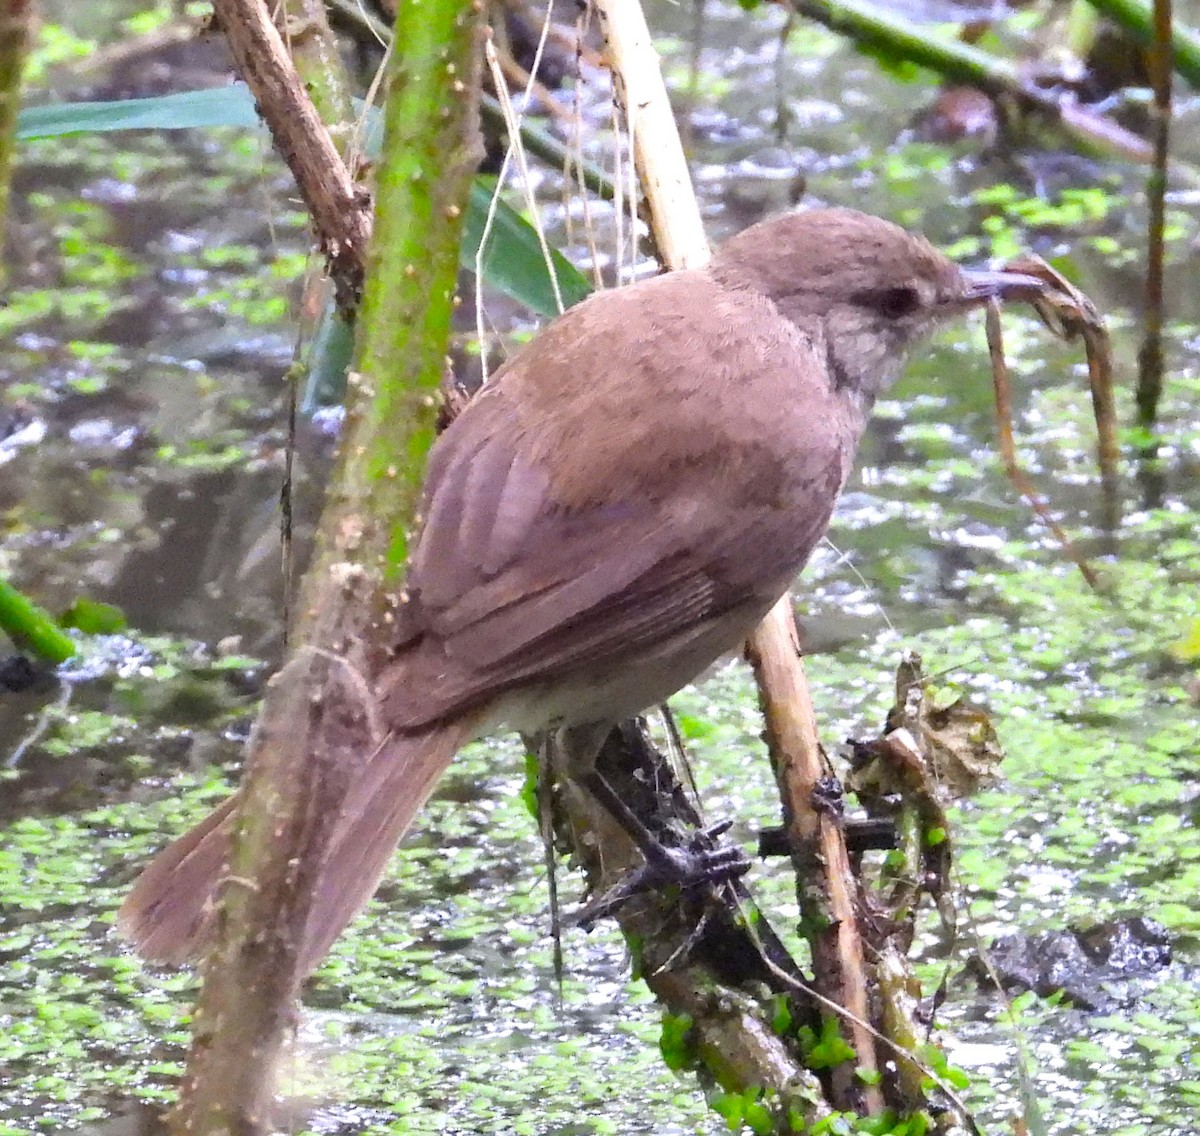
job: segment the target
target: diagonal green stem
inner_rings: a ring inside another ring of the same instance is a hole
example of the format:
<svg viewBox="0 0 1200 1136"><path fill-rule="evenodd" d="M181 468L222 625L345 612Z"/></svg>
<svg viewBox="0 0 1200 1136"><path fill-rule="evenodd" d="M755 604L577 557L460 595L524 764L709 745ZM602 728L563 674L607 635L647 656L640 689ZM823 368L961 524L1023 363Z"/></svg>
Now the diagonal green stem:
<svg viewBox="0 0 1200 1136"><path fill-rule="evenodd" d="M16 645L56 664L64 661L75 653L75 645L72 639L62 631L52 616L5 581L0 578L0 629L7 633Z"/></svg>

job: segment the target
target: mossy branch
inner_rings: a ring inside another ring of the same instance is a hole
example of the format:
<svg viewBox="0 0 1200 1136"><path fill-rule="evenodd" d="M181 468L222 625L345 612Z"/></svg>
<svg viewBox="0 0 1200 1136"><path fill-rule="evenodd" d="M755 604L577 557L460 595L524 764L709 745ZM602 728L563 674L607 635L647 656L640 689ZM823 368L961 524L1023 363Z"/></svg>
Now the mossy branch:
<svg viewBox="0 0 1200 1136"><path fill-rule="evenodd" d="M323 0L285 0L284 11L286 18L283 33L292 59L315 109L329 129L336 148L345 158L353 120L353 110L351 86L340 57L337 40L331 28Z"/></svg>
<svg viewBox="0 0 1200 1136"><path fill-rule="evenodd" d="M6 216L13 159L16 126L21 100L21 82L25 59L32 35L34 8L32 0L7 0L0 10L0 230L3 229Z"/></svg>
<svg viewBox="0 0 1200 1136"><path fill-rule="evenodd" d="M449 110L469 103L473 120L477 112L476 57L462 50L463 32L455 39L435 16L434 9L455 7L475 15L471 7L440 0L438 4L399 5L384 125L385 157L378 170L376 234L367 266L372 285L364 296L356 362L349 380L361 388L352 405L350 431L356 442L343 447L340 491L363 491L371 517L411 517L423 475L423 459L434 437L437 390L445 368L465 204L482 149L477 130L464 134L462 116ZM394 526L378 548L383 579L398 581L408 554L408 536L404 526ZM394 376L401 366L411 376L410 382L397 383ZM404 423L403 437L396 437L397 423Z"/></svg>
<svg viewBox="0 0 1200 1136"><path fill-rule="evenodd" d="M473 0L427 0L401 7L395 52L388 71L383 152L379 161L377 212L366 269L354 380L349 389L340 463L321 520L313 564L302 583L294 651L268 690L254 733L236 810L231 861L217 912L217 942L206 963L179 1108L171 1117L174 1130L202 1136L255 1136L270 1129L276 1060L301 979L296 954L318 893L317 882L346 791L348 770L379 742L370 692L370 662L386 648L387 627L375 620L402 567L405 541L394 537L410 523L447 342L461 224L476 155L480 5ZM333 187L350 185L344 164L286 55L253 59L260 107L308 202L328 200L306 180L330 177ZM218 0L219 15L240 60L248 43L270 39L262 0ZM313 215L333 270L356 270L329 229L325 213ZM337 234L345 219L332 219Z"/></svg>

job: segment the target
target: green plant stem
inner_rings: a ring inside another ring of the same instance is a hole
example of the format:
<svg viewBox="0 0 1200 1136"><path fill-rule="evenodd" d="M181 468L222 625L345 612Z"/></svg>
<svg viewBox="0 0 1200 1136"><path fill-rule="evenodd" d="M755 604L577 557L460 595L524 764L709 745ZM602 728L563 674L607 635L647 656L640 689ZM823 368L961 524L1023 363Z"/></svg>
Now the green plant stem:
<svg viewBox="0 0 1200 1136"><path fill-rule="evenodd" d="M5 581L0 578L0 629L7 633L17 647L31 652L55 664L61 663L72 656L76 649L74 642L58 625L52 616Z"/></svg>
<svg viewBox="0 0 1200 1136"><path fill-rule="evenodd" d="M284 10L286 17L285 38L297 70L316 109L329 129L335 145L344 158L354 118L350 84L340 57L336 38L331 29L323 0L285 0Z"/></svg>
<svg viewBox="0 0 1200 1136"><path fill-rule="evenodd" d="M567 146L525 116L519 127L520 137L527 151L556 169L567 171L568 176L580 176L584 187L604 200L613 200L616 194L612 180L603 169L587 158L577 159ZM363 29L381 44L389 42L391 31L366 8L355 0L329 0L329 7L354 27ZM500 137L508 130L503 111L496 97L485 93L481 94L480 111L483 119Z"/></svg>
<svg viewBox="0 0 1200 1136"><path fill-rule="evenodd" d="M974 86L995 97L1008 98L1021 108L1051 120L1082 150L1148 161L1150 152L1137 138L1099 115L1082 115L1024 81L1015 65L964 43L938 39L928 35L922 27L880 5L857 0L786 0L792 10L850 38L864 49L926 67L949 81Z"/></svg>
<svg viewBox="0 0 1200 1136"><path fill-rule="evenodd" d="M614 183L607 173L588 158L578 159L564 143L526 117L521 120L519 133L526 150L553 168L581 178L584 187L604 200L613 200L616 195ZM489 123L502 135L507 129L502 109L494 97L485 93L481 99L481 114L485 122Z"/></svg>
<svg viewBox="0 0 1200 1136"><path fill-rule="evenodd" d="M1100 15L1089 0L1072 0L1065 22L1064 38L1067 49L1080 60L1088 55L1095 41L1100 22Z"/></svg>
<svg viewBox="0 0 1200 1136"><path fill-rule="evenodd" d="M1023 96L1027 94L1016 66L966 43L933 38L924 28L880 5L865 3L860 0L790 0L790 7L798 14L814 20L853 40L862 47L906 60L934 71L949 81L968 84L997 96L1018 92Z"/></svg>
<svg viewBox="0 0 1200 1136"><path fill-rule="evenodd" d="M1155 43L1155 10L1157 5L1150 0L1089 0L1093 7L1126 30L1141 44L1149 46ZM1200 33L1174 23L1169 32L1173 59L1173 69L1196 90L1200 90Z"/></svg>
<svg viewBox="0 0 1200 1136"><path fill-rule="evenodd" d="M410 543L405 522L413 516L423 472L423 458L433 440L437 391L444 371L465 205L482 149L476 134L466 139L460 115L446 115L443 109L465 99L474 62L460 48L470 6L457 0L399 5L394 41L395 48L384 117L384 151L377 174L375 236L368 253L367 273L371 283L364 295L360 318L362 322L351 381L360 387L347 413L350 432L343 450L340 484L342 493L362 493L368 514L390 526L390 534L377 550L383 582L396 584L402 574Z"/></svg>
<svg viewBox="0 0 1200 1136"><path fill-rule="evenodd" d="M374 224L369 242L355 366L350 377L340 459L322 517L312 565L302 582L293 652L269 688L254 733L234 823L229 885L222 889L217 916L217 940L205 965L203 989L193 1019L193 1040L172 1129L188 1136L256 1136L266 1130L274 1094L275 1067L299 982L297 951L309 923L353 767L379 742L372 712L355 712L370 695L373 663L386 657L391 630L384 614L389 591L399 584L426 449L432 439L435 398L448 340L463 213L479 151L477 120L480 7L475 0L426 0L401 6L389 70ZM237 61L260 70L260 105L277 141L282 135L307 153L281 146L298 179L322 176L311 156L325 152L329 140L305 136L324 129L308 104L302 132L279 122L299 100L288 59ZM231 42L263 14L259 0L225 0L223 22Z"/></svg>

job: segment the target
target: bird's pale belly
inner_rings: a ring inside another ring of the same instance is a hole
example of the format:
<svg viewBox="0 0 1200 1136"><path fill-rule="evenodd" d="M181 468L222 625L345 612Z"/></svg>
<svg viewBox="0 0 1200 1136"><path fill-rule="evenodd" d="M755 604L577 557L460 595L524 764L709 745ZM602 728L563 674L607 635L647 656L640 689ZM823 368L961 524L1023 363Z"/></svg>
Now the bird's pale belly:
<svg viewBox="0 0 1200 1136"><path fill-rule="evenodd" d="M573 727L596 723L615 723L638 714L667 699L698 676L719 657L736 650L773 604L774 600L744 605L672 638L653 649L640 648L626 660L557 677L551 682L534 684L514 690L497 701L474 732L477 738L504 731L536 733L548 728Z"/></svg>

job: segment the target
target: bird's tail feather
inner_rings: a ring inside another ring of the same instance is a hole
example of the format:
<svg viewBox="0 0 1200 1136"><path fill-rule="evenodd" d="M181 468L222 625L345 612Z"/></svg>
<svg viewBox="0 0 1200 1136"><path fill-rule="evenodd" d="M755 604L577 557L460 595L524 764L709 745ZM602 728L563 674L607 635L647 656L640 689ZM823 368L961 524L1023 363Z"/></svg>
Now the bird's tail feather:
<svg viewBox="0 0 1200 1136"><path fill-rule="evenodd" d="M305 976L320 963L336 938L373 895L391 854L459 748L470 738L470 722L456 722L418 734L390 737L354 770L315 887L311 911L298 952L298 976ZM118 930L149 960L180 964L199 957L209 948L215 928L215 897L226 873L238 799L235 793L190 831L163 850L139 877L118 914Z"/></svg>

